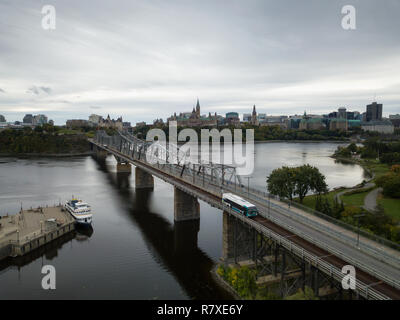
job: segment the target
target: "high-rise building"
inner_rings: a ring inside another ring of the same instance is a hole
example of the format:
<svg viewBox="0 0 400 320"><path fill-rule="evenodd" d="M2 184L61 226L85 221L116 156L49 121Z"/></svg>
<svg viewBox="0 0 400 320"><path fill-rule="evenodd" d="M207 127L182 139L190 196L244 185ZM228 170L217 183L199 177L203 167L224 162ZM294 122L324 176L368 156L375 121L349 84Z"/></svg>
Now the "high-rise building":
<svg viewBox="0 0 400 320"><path fill-rule="evenodd" d="M381 121L382 119L382 115L383 105L376 102L374 102L371 104L366 106L366 121Z"/></svg>
<svg viewBox="0 0 400 320"><path fill-rule="evenodd" d="M342 107L338 109L338 118L345 119L347 118L346 108Z"/></svg>
<svg viewBox="0 0 400 320"><path fill-rule="evenodd" d="M243 122L249 123L251 120L251 115L250 113L246 113L244 114L243 115Z"/></svg>
<svg viewBox="0 0 400 320"><path fill-rule="evenodd" d="M48 120L47 116L46 116L42 114L38 114L33 117L33 119L32 123L35 125L42 125L47 123L48 121Z"/></svg>
<svg viewBox="0 0 400 320"><path fill-rule="evenodd" d="M4 116L2 115L0 115L0 122L6 122L6 120Z"/></svg>
<svg viewBox="0 0 400 320"><path fill-rule="evenodd" d="M260 123L263 123L267 121L267 115L264 113L258 113L257 115L257 119L260 125Z"/></svg>
<svg viewBox="0 0 400 320"><path fill-rule="evenodd" d="M33 115L31 114L26 114L23 119L23 123L32 124L33 122Z"/></svg>

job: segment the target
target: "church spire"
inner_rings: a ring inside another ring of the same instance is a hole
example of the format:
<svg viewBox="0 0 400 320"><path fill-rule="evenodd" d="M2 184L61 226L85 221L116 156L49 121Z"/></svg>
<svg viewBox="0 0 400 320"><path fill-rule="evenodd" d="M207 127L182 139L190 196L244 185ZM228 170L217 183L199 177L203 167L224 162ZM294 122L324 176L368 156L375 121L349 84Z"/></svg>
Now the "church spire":
<svg viewBox="0 0 400 320"><path fill-rule="evenodd" d="M196 111L197 116L200 117L200 109L199 98L197 98Z"/></svg>

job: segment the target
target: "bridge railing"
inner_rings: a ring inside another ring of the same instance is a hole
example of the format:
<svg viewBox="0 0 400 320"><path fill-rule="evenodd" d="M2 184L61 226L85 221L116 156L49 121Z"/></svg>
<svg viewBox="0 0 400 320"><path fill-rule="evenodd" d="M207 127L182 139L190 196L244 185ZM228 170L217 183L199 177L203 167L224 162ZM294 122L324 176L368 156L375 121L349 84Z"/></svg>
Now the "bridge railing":
<svg viewBox="0 0 400 320"><path fill-rule="evenodd" d="M295 201L291 201L286 199L282 199L278 197L254 188L250 188L250 192L263 196L265 198L269 197L288 204L293 207L300 209L310 214L344 228L355 233L359 232L360 236L367 238L395 250L400 251L400 245L389 240L368 232L362 229L359 229L354 226L344 222L340 220L308 207L301 204Z"/></svg>
<svg viewBox="0 0 400 320"><path fill-rule="evenodd" d="M400 267L400 258L386 252L386 250L377 246L370 245L361 238L357 241L357 229L347 229L354 232L354 236L352 236L334 229L320 222L277 204L267 199L267 193L260 194L250 193L246 194L250 201L254 201L264 203L264 205L268 206L284 215L301 223L310 226L319 231L323 231L330 236L339 240L347 245L351 245L379 259L396 267ZM271 195L271 199L277 199L277 198ZM234 191L232 187L230 191ZM361 237L363 236L360 231ZM344 226L340 225L338 226L342 227Z"/></svg>
<svg viewBox="0 0 400 320"><path fill-rule="evenodd" d="M278 244L315 266L326 274L334 277L337 281L341 282L344 276L344 275L340 269L326 261L311 253L305 249L297 245L290 240L278 234L271 230L256 223L252 220L245 217L231 210L231 208L222 205L224 211L228 212L243 221L251 225L254 229L270 238L272 238L276 240ZM384 300L390 299L387 296L374 289L371 285L367 285L356 278L356 288L362 296L368 299L369 298ZM304 239L309 235L303 234ZM340 256L341 252L337 252L337 255ZM288 230L292 229L289 225ZM335 252L337 250L331 249Z"/></svg>

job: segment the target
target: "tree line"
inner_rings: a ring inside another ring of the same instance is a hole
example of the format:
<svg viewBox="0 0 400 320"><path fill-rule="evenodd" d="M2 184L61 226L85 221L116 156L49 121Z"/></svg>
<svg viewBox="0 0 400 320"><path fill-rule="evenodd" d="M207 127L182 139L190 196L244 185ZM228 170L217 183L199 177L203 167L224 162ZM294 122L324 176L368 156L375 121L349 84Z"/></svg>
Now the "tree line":
<svg viewBox="0 0 400 320"><path fill-rule="evenodd" d="M52 154L71 153L81 153L89 151L90 147L85 134L64 134L59 132L60 128L47 124L42 126L37 126L33 130L29 127L20 130L8 129L0 131L0 153L7 154L19 154L42 153Z"/></svg>

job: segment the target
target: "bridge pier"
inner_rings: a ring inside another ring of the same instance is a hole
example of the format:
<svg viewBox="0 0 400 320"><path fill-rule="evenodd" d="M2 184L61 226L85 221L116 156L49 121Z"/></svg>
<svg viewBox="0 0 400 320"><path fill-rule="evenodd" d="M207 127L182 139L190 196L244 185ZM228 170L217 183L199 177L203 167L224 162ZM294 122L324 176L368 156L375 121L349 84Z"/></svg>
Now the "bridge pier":
<svg viewBox="0 0 400 320"><path fill-rule="evenodd" d="M174 217L175 221L195 220L200 218L200 210L199 203L196 197L194 197L182 191L175 187L174 188Z"/></svg>
<svg viewBox="0 0 400 320"><path fill-rule="evenodd" d="M117 172L120 173L131 173L131 164L129 163L118 162L117 165Z"/></svg>
<svg viewBox="0 0 400 320"><path fill-rule="evenodd" d="M138 189L153 189L154 187L154 179L152 175L145 171L137 167L135 169L135 188Z"/></svg>
<svg viewBox="0 0 400 320"><path fill-rule="evenodd" d="M255 260L255 244L257 241L257 235L255 230L249 228L236 219L235 217L224 211L223 216L223 250L222 259L225 263L229 263L233 262L237 264L242 260L249 260L247 259Z"/></svg>
<svg viewBox="0 0 400 320"><path fill-rule="evenodd" d="M97 159L101 160L105 160L108 154L107 151L96 146L94 146L94 155L95 155Z"/></svg>

